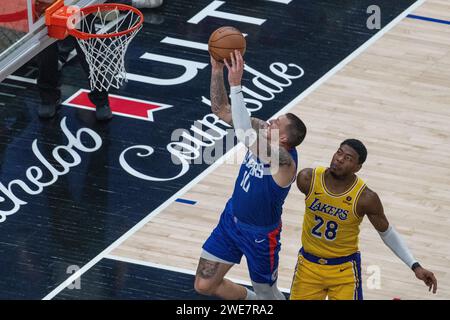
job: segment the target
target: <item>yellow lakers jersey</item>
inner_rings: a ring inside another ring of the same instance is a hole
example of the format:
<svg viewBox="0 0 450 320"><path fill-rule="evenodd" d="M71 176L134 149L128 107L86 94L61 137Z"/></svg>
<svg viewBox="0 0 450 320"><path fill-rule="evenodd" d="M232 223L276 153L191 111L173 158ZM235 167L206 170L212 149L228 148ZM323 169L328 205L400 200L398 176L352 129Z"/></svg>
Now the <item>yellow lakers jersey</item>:
<svg viewBox="0 0 450 320"><path fill-rule="evenodd" d="M314 255L325 258L336 258L350 255L358 251L358 245L359 227L362 220L356 213L356 205L360 195L366 186L362 180L357 177L352 185L345 193L339 194L334 194L327 190L324 180L325 167L317 167L313 172L309 193L306 197L305 202L306 206L303 224L302 239L302 244L305 251Z"/></svg>

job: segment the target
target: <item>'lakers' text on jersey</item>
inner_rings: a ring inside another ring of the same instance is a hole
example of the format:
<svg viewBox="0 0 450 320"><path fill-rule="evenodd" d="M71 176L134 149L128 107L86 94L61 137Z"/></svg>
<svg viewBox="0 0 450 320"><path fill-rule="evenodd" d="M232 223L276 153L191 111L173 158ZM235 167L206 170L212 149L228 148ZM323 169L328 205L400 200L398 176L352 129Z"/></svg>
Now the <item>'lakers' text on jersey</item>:
<svg viewBox="0 0 450 320"><path fill-rule="evenodd" d="M325 167L318 167L314 170L309 193L305 200L306 207L303 225L302 238L303 247L305 251L319 257L328 258L336 258L350 255L358 251L358 244L359 226L362 220L357 214L356 209L356 205L360 195L364 189L366 185L358 176L351 187L345 192L341 194L334 194L327 190L324 180Z"/></svg>

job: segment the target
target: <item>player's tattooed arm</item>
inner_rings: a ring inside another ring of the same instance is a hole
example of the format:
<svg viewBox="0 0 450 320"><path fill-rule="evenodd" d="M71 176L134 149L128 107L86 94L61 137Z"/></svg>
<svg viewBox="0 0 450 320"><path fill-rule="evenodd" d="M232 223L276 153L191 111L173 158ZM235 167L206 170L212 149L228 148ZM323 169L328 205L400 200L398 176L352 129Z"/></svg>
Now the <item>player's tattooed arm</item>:
<svg viewBox="0 0 450 320"><path fill-rule="evenodd" d="M232 120L231 107L228 98L224 82L223 65L222 63L218 62L211 58L212 67L210 88L211 106L211 111L216 115L222 120L231 125L232 125Z"/></svg>

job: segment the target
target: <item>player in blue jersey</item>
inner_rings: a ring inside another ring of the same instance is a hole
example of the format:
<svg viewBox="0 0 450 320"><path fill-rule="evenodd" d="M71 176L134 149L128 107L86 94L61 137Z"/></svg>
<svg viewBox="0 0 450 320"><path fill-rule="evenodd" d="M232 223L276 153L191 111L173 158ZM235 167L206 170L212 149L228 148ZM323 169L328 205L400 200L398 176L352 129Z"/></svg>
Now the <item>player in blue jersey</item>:
<svg viewBox="0 0 450 320"><path fill-rule="evenodd" d="M277 288L277 272L279 259L282 205L296 176L297 166L297 153L295 147L302 142L306 134L306 128L303 122L291 112L266 123L262 120L250 117L246 108L241 88L241 83L244 67L244 62L240 52L236 50L231 56L231 64L225 62L228 72L228 80L230 87L231 107L228 100L224 82L224 64L211 59L212 68L211 83L211 110L222 120L233 126L237 137L248 149L247 153L236 181L233 194L227 203L218 224L204 244L199 262L195 280L195 291L205 295L212 295L225 299L284 299L284 295ZM239 264L243 255L245 255L254 292L225 278L226 274L234 264Z"/></svg>

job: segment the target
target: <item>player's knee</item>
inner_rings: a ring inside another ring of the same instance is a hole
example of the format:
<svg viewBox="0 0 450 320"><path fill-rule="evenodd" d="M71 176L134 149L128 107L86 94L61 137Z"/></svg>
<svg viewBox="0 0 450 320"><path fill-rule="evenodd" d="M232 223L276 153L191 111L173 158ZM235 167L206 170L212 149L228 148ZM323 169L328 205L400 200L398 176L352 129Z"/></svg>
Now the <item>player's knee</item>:
<svg viewBox="0 0 450 320"><path fill-rule="evenodd" d="M194 288L196 292L200 294L209 296L214 295L215 291L216 291L217 285L213 282L209 280L196 276L194 284Z"/></svg>

